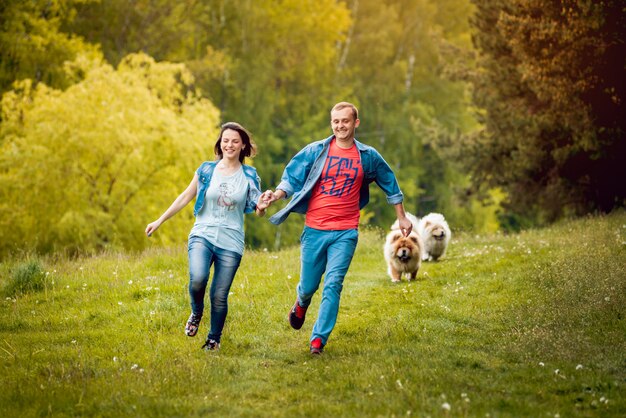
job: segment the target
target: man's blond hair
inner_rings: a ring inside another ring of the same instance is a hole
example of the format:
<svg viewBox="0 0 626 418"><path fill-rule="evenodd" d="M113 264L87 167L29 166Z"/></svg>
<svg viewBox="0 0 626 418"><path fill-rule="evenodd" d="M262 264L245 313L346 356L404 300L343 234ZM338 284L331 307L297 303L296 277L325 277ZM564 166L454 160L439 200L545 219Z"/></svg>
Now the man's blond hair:
<svg viewBox="0 0 626 418"><path fill-rule="evenodd" d="M331 114L334 111L338 111L343 109L346 108L351 108L353 113L354 119L357 120L358 118L358 110L354 104L347 102L340 102L336 104L335 104L331 110Z"/></svg>

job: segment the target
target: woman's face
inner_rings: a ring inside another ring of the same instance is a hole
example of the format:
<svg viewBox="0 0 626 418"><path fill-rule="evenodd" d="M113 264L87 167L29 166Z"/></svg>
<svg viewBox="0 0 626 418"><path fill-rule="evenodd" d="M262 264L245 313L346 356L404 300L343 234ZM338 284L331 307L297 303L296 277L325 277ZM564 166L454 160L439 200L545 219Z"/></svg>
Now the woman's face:
<svg viewBox="0 0 626 418"><path fill-rule="evenodd" d="M220 147L223 154L223 158L228 159L233 159L238 160L241 152L245 147L245 145L238 131L230 129L226 129L222 134L222 137L220 143Z"/></svg>

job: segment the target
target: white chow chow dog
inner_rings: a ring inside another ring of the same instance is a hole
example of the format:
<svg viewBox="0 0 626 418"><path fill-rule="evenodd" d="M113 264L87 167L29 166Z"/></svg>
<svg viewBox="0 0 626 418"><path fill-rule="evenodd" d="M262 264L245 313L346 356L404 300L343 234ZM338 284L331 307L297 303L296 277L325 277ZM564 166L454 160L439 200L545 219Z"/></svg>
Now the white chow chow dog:
<svg viewBox="0 0 626 418"><path fill-rule="evenodd" d="M424 246L424 250L422 254L422 260L435 261L444 256L449 242L451 238L451 231L443 215L438 213L430 213L419 220L417 227L417 231L422 239Z"/></svg>
<svg viewBox="0 0 626 418"><path fill-rule="evenodd" d="M414 280L421 265L423 246L422 240L416 230L417 220L414 216L407 213L407 215L413 224L413 229L409 236L404 237L398 226L398 220L391 226L391 230L387 235L383 250L385 259L388 267L388 274L393 282L400 282L403 275L408 275L409 280Z"/></svg>

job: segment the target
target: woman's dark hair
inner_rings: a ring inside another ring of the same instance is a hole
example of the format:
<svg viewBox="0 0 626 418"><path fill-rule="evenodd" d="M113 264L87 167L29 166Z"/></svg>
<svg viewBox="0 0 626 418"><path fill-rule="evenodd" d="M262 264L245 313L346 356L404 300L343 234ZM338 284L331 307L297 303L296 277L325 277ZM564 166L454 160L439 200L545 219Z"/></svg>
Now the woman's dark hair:
<svg viewBox="0 0 626 418"><path fill-rule="evenodd" d="M256 154L256 145L253 141L250 133L240 124L235 122L227 122L221 126L221 130L217 141L214 148L215 154L218 160L223 158L223 153L221 149L221 142L224 131L229 129L236 131L240 134L244 147L240 153L239 160L243 164L245 157L254 157Z"/></svg>

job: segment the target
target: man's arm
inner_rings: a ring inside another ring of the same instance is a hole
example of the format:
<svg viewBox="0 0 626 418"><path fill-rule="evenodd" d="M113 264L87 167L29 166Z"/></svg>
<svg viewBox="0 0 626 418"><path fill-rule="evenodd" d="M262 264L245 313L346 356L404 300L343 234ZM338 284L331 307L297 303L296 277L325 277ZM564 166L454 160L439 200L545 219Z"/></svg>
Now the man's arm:
<svg viewBox="0 0 626 418"><path fill-rule="evenodd" d="M403 205L403 203L399 203L394 205L394 207L399 224L399 227L405 237L411 233L413 226L412 222L407 218Z"/></svg>

